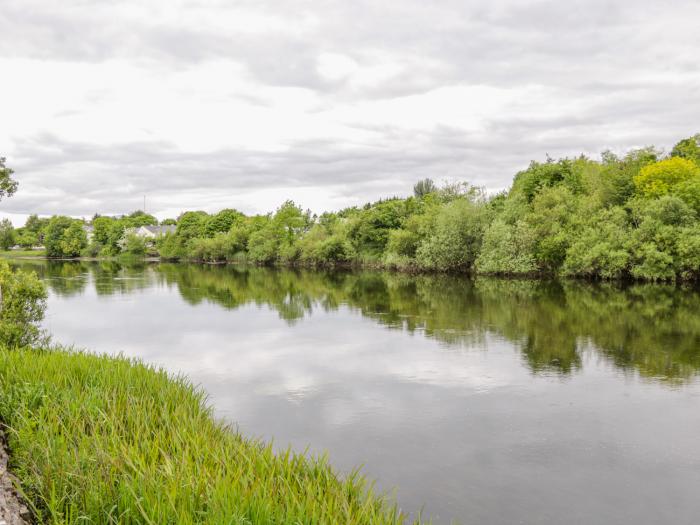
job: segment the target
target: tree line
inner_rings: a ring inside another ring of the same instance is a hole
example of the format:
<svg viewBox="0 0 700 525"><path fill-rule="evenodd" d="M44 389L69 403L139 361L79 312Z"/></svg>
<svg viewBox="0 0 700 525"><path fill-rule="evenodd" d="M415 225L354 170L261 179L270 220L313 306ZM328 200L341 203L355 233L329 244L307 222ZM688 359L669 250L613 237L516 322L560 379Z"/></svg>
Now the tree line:
<svg viewBox="0 0 700 525"><path fill-rule="evenodd" d="M653 147L633 150L622 156L605 151L598 160L583 156L534 162L516 175L510 190L488 196L483 190L466 183L451 183L438 186L430 178L416 183L412 197L386 199L317 216L288 200L271 214L248 216L231 208L212 214L194 210L163 222L177 226L174 233L164 235L150 243L128 232L135 226L158 223L157 219L140 211L120 218L95 216L90 222L93 230L89 243L83 222L65 217L40 219L33 215L16 235L27 245L42 241L48 256L72 256L155 255L163 259L211 262L244 261L259 264L323 266L352 265L385 267L416 271L447 271L505 275L559 275L605 279L632 279L658 281L700 279L700 133L677 143L668 155Z"/></svg>

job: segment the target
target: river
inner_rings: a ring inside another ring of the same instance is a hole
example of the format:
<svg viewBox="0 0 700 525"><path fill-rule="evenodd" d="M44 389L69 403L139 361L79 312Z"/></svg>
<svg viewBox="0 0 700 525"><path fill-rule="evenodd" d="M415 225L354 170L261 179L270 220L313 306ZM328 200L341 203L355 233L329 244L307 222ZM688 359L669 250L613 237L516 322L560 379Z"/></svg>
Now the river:
<svg viewBox="0 0 700 525"><path fill-rule="evenodd" d="M242 433L311 454L328 453L332 464L345 473L357 466L383 490L392 491L401 507L415 516L421 510L437 523L492 524L695 524L700 516L700 291L669 285L619 285L548 281L476 279L454 276L413 276L380 272L300 271L222 266L25 261L14 264L38 272L50 291L45 326L56 342L100 353L124 354L187 376L206 390L216 415L237 426Z"/></svg>

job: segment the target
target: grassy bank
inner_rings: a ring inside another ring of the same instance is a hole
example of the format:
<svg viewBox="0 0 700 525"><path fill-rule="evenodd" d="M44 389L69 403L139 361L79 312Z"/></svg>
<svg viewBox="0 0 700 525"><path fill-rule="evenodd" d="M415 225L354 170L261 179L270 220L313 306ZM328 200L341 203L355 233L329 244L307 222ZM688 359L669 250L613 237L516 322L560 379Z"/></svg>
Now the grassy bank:
<svg viewBox="0 0 700 525"><path fill-rule="evenodd" d="M65 524L90 523L148 524L341 523L345 524L402 523L406 521L396 508L376 494L359 474L340 478L323 459L312 459L291 453L276 455L268 445L247 439L214 420L202 393L183 378L173 378L164 372L124 359L59 350L0 350L0 420L8 427L6 431L11 453L11 465L35 511L38 523Z"/></svg>
<svg viewBox="0 0 700 525"><path fill-rule="evenodd" d="M0 257L12 258L15 257L46 257L46 250L0 250Z"/></svg>

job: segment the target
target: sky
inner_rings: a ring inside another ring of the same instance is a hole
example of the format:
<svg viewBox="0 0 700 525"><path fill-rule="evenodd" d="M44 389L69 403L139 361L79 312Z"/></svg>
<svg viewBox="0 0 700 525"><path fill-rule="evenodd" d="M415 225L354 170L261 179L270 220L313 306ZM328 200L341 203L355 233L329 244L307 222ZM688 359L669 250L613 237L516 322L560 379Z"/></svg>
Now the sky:
<svg viewBox="0 0 700 525"><path fill-rule="evenodd" d="M288 198L313 211L333 210L393 195L409 195L416 180L467 181L493 192L508 188L514 174L534 160L583 154L595 157L607 149L617 152L652 144L667 150L680 139L700 131L700 3L695 0L542 1L400 0L365 1L239 0L0 0L0 152L21 182L17 195L0 203L0 215L21 224L28 213L85 216L126 213L144 207L162 219L194 208L211 212L230 206L250 214L271 211Z"/></svg>

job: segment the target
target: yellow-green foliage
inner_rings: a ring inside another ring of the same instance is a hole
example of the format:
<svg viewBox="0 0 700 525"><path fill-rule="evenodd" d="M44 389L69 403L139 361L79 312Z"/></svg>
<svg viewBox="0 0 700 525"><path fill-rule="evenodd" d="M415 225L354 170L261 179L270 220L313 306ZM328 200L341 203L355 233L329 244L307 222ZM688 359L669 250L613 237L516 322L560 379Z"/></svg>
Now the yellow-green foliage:
<svg viewBox="0 0 700 525"><path fill-rule="evenodd" d="M634 179L636 189L643 197L659 197L670 193L674 187L684 182L700 176L700 169L693 161L678 157L673 157L642 167Z"/></svg>
<svg viewBox="0 0 700 525"><path fill-rule="evenodd" d="M161 371L126 359L57 350L10 351L0 348L0 418L6 425L12 467L41 524L263 524L368 524L403 523L405 518L382 498L373 494L367 482L357 472L340 479L323 458L313 459L289 452L276 455L270 446L244 438L214 419L202 393L183 378L174 378Z"/></svg>

